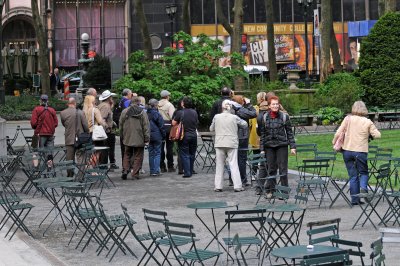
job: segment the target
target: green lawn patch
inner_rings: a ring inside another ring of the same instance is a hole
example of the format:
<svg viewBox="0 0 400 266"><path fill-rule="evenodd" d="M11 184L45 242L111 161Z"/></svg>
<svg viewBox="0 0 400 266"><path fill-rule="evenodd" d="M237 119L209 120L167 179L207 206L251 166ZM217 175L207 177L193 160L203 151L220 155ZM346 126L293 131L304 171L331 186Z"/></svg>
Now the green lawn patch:
<svg viewBox="0 0 400 266"><path fill-rule="evenodd" d="M370 142L370 145L376 145L383 148L392 148L393 150L392 157L400 157L400 130L385 130L380 132L382 133L382 139L377 139ZM328 134L308 135L297 135L295 139L297 144L313 143L317 144L317 149L320 151L333 151L331 142L335 133L326 133ZM344 163L343 158L341 153L338 153L333 173L333 177L337 179L348 179L348 175ZM296 157L291 155L289 158L289 169L297 170L296 163ZM372 179L370 183L374 183Z"/></svg>

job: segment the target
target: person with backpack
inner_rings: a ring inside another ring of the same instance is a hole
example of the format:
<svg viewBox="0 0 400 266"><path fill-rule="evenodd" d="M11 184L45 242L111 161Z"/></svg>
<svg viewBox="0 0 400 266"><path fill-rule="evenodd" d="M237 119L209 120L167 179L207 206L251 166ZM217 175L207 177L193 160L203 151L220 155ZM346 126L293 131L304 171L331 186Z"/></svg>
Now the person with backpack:
<svg viewBox="0 0 400 266"><path fill-rule="evenodd" d="M115 106L113 112L113 120L116 124L118 128L119 126L119 122L122 111L130 105L133 94L131 90L127 88L124 88L122 92L122 97L118 104L118 105ZM121 155L122 161L123 163L124 154L124 150L123 137L121 133L120 136L120 141Z"/></svg>
<svg viewBox="0 0 400 266"><path fill-rule="evenodd" d="M149 160L150 172L150 176L160 176L160 168L161 148L162 142L166 136L166 132L164 126L164 121L161 115L158 110L158 100L154 99L150 99L148 103L150 107L147 109L147 113L150 124L150 141L148 146Z"/></svg>
<svg viewBox="0 0 400 266"><path fill-rule="evenodd" d="M258 127L257 132L260 136L260 147L261 153L265 153L267 162L268 175L271 176L277 175L278 168L279 170L281 186L288 186L288 179L287 175L288 171L288 145L290 146L291 154L296 154L296 145L289 117L286 113L280 111L280 106L279 97L275 96L268 97L269 110L265 112L260 112L257 119ZM267 198L272 198L276 183L276 179L268 179L267 189Z"/></svg>

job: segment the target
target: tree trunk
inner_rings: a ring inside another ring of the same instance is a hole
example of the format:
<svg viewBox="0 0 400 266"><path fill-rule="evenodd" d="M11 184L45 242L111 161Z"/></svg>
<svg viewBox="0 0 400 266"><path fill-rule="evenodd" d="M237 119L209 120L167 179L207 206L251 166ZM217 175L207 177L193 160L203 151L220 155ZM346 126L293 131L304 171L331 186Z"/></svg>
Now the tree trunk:
<svg viewBox="0 0 400 266"><path fill-rule="evenodd" d="M230 24L230 23L225 15L224 16L221 0L216 0L217 16L217 17L219 21L223 26L230 36L234 35L233 34L233 29Z"/></svg>
<svg viewBox="0 0 400 266"><path fill-rule="evenodd" d="M144 12L142 0L134 0L134 5L135 11L140 28L142 40L143 40L143 48L146 60L148 61L152 61L153 59L153 52L151 40L148 28L146 17Z"/></svg>
<svg viewBox="0 0 400 266"><path fill-rule="evenodd" d="M273 1L271 0L265 0L265 4L267 21L267 31L268 49L269 71L270 81L274 81L278 80L277 69L274 40L274 20L273 5Z"/></svg>
<svg viewBox="0 0 400 266"><path fill-rule="evenodd" d="M223 12L221 0L216 0L217 16L219 20L225 29L229 34L231 38L231 53L241 53L241 37L243 29L243 0L235 0L233 9L234 13L234 23L232 28ZM244 88L244 77L235 77L234 84L235 90L242 91ZM231 67L234 69L242 69L243 65L239 62L232 60Z"/></svg>
<svg viewBox="0 0 400 266"><path fill-rule="evenodd" d="M321 22L320 26L321 30L321 40L322 44L321 55L321 60L320 81L322 82L326 79L329 74L330 66L330 51L331 31L332 19L331 4L331 0L325 0L321 2Z"/></svg>
<svg viewBox="0 0 400 266"><path fill-rule="evenodd" d="M342 71L341 58L340 59L339 47L336 38L333 25L333 21L332 21L330 33L330 47L332 55L333 62L334 72L337 73Z"/></svg>
<svg viewBox="0 0 400 266"><path fill-rule="evenodd" d="M379 17L383 16L385 14L388 12L392 12L396 11L396 0L378 0L378 9Z"/></svg>
<svg viewBox="0 0 400 266"><path fill-rule="evenodd" d="M190 35L191 35L191 26L190 9L190 0L183 0L183 4L182 19L182 30L186 33Z"/></svg>
<svg viewBox="0 0 400 266"><path fill-rule="evenodd" d="M32 14L33 23L39 45L39 60L41 68L41 79L42 93L50 95L50 80L48 75L50 74L49 67L49 55L47 47L47 42L46 33L39 13L38 2L37 0L31 0Z"/></svg>

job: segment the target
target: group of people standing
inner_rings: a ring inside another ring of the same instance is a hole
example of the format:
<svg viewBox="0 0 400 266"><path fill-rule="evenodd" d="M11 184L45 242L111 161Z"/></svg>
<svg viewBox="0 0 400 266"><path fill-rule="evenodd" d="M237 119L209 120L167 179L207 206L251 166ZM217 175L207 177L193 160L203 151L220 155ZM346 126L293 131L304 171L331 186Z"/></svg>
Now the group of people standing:
<svg viewBox="0 0 400 266"><path fill-rule="evenodd" d="M183 138L178 141L178 172L184 178L188 178L195 174L194 167L197 145L199 119L191 98L186 96L179 100L176 108L170 101L170 93L164 89L160 94L161 100L150 99L146 107L145 99L128 89L123 90L121 99L116 106L113 98L117 95L107 90L103 92L97 100L97 91L91 87L85 97L82 110L78 109L75 98L69 98L67 108L60 113L61 122L65 128L66 159L82 162L83 156L76 147L77 136L84 132L92 134L95 124L103 127L107 136L105 140L93 141L94 146L108 146L107 152L100 153L98 164L108 164L111 170L119 169L115 157L116 130L119 128L122 160L122 179L127 180L128 174L137 179L143 171L144 148L148 147L150 176L157 176L164 172L175 172L174 157L174 143L169 137L171 128L179 123L183 124L184 132ZM235 95L229 88L225 87L221 90L221 97L213 104L210 114L211 122L210 131L215 132L216 170L214 192L223 192L223 177L226 160L230 169L230 183L236 192L240 192L249 185L246 172L247 155L250 145L255 153L265 154L266 167L260 167L259 172L261 180L267 176L275 176L279 173L281 185L288 186L288 164L289 146L291 154L296 154L296 144L289 116L280 103L280 99L272 93L259 92L257 96L257 104L252 107L250 100L240 95ZM343 156L350 179L350 190L353 205L362 204L357 195L360 191L364 193L368 191L368 142L370 138L378 138L382 137L372 121L366 118L368 111L363 101L358 101L353 104L351 115L346 117L336 133L333 142L334 144L341 133L346 132L343 148ZM41 95L39 106L35 107L32 113L31 125L38 140L38 147L54 147L54 135L58 122L55 110L49 106L49 99L47 95ZM273 178L267 178L267 199L272 197L277 181ZM49 154L48 161L49 168L52 158Z"/></svg>
<svg viewBox="0 0 400 266"><path fill-rule="evenodd" d="M193 168L197 145L198 114L193 108L192 100L188 97L183 97L179 102L177 108L169 101L170 93L164 89L160 94L161 100L151 99L146 103L143 97L139 96L128 89L123 90L121 99L117 104L113 101L116 95L108 90L104 91L97 99L97 91L91 87L84 99L82 110L79 109L75 98L69 98L66 109L60 113L61 121L65 129L65 144L67 152L66 160L76 160L82 164L83 157L82 152L75 145L80 134L85 132L92 134L95 126L102 126L107 136L104 140L93 141L94 146L108 147L106 151L98 152L96 164L107 165L112 170L119 169L115 157L116 131L119 130L122 161L122 179L127 180L129 173L133 179L139 179L140 174L144 173L143 167L144 151L147 146L149 155L150 176L157 176L164 172L175 172L176 168L174 164L174 142L169 139L169 134L172 126L182 122L185 129L183 138L178 141L178 174L182 174L184 178L190 177L196 173ZM54 146L54 133L58 123L55 110L48 106L48 95L42 95L40 105L34 109L31 123L37 135L41 137L39 147Z"/></svg>
<svg viewBox="0 0 400 266"><path fill-rule="evenodd" d="M250 100L240 95L234 95L230 89L225 87L221 91L221 99L215 102L211 113L212 123L209 130L215 132L216 168L214 192L223 192L223 176L225 163L226 159L229 163L231 183L234 187L235 192L243 191L245 186L249 185L247 178L246 170L247 154L249 150L249 142L253 148L253 152L266 154L267 162L267 171L260 171L260 174L271 176L276 175L278 170L281 176L280 179L282 185L288 186L287 172L288 166L288 144L291 149L291 153L296 154L296 146L291 124L287 113L282 112L278 97L273 94L259 93L257 96L257 105L252 106ZM268 189L267 197L271 197L276 184L276 179L269 179L267 185Z"/></svg>

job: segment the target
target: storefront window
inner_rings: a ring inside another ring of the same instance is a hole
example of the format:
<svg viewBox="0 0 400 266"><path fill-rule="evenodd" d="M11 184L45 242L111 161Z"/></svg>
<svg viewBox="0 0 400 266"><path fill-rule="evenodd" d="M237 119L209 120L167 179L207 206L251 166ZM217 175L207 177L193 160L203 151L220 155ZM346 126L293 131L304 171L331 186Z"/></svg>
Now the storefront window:
<svg viewBox="0 0 400 266"><path fill-rule="evenodd" d="M339 22L342 21L342 17L341 15L342 9L341 4L341 0L332 0L332 9L333 21Z"/></svg>
<svg viewBox="0 0 400 266"><path fill-rule="evenodd" d="M354 21L354 11L353 0L346 0L348 1L343 1L343 7L344 21Z"/></svg>
<svg viewBox="0 0 400 266"><path fill-rule="evenodd" d="M256 23L266 23L266 16L265 1L263 0L255 0L255 9Z"/></svg>
<svg viewBox="0 0 400 266"><path fill-rule="evenodd" d="M355 6L355 20L358 21L364 20L366 19L365 12L365 0L354 0Z"/></svg>
<svg viewBox="0 0 400 266"><path fill-rule="evenodd" d="M379 19L378 8L378 0L369 0L369 10L370 20L375 20ZM399 3L400 3L400 1L396 1Z"/></svg>
<svg viewBox="0 0 400 266"><path fill-rule="evenodd" d="M281 3L281 7L282 13L281 18L281 22L290 22L290 24L293 20L292 13L292 0L282 0ZM294 3L297 4L297 3L298 2Z"/></svg>
<svg viewBox="0 0 400 266"><path fill-rule="evenodd" d="M304 12L304 7L299 5L297 2L298 1L295 1L294 8L294 22L304 22L303 14Z"/></svg>
<svg viewBox="0 0 400 266"><path fill-rule="evenodd" d="M244 23L253 23L255 22L254 9L254 0L246 0L248 1L244 1L243 5L244 17L243 16Z"/></svg>
<svg viewBox="0 0 400 266"><path fill-rule="evenodd" d="M191 20L192 24L201 24L203 23L202 18L202 0L197 0L199 1L191 1L190 8Z"/></svg>
<svg viewBox="0 0 400 266"><path fill-rule="evenodd" d="M214 24L215 22L215 0L203 0L203 10L204 24Z"/></svg>

